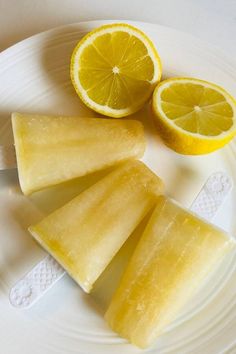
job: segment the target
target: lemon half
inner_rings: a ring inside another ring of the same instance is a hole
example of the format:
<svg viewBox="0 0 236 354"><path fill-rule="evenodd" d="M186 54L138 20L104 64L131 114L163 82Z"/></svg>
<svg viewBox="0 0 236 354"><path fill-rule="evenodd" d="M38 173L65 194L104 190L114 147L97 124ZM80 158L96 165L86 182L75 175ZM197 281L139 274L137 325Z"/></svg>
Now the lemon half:
<svg viewBox="0 0 236 354"><path fill-rule="evenodd" d="M153 95L152 106L156 125L161 136L166 144L178 153L195 155L209 153L222 147L232 139L236 134L236 102L234 98L222 88L210 82L192 78L173 78L162 81L156 88Z"/></svg>
<svg viewBox="0 0 236 354"><path fill-rule="evenodd" d="M113 117L121 117L126 116L139 110L150 97L161 76L161 64L159 56L156 49L150 39L140 30L128 24L108 24L100 27L87 34L78 44L75 48L72 55L70 69L72 82L77 93L84 103L92 109L102 114Z"/></svg>

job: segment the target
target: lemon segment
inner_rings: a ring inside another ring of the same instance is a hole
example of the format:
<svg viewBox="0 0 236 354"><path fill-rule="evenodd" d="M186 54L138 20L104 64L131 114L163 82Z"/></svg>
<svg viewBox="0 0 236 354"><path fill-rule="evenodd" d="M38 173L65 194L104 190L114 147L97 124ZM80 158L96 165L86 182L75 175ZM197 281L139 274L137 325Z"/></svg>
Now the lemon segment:
<svg viewBox="0 0 236 354"><path fill-rule="evenodd" d="M195 155L209 153L222 147L232 139L236 133L236 102L234 98L222 88L214 84L202 80L190 78L172 78L161 82L154 91L152 106L156 125L162 138L168 146L177 152L184 154L191 154Z"/></svg>
<svg viewBox="0 0 236 354"><path fill-rule="evenodd" d="M161 64L159 56L153 44L147 36L138 29L127 24L113 24L102 26L87 34L78 44L75 48L72 55L70 72L72 82L77 93L84 103L93 110L105 115L119 118L133 113L142 107L150 97L161 76Z"/></svg>

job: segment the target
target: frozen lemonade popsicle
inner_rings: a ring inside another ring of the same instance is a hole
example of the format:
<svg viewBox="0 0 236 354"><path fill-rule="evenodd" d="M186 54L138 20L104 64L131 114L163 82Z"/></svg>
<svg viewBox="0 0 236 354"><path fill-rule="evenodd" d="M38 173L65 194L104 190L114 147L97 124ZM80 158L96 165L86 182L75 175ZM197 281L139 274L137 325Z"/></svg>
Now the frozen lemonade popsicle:
<svg viewBox="0 0 236 354"><path fill-rule="evenodd" d="M130 261L117 290L106 313L105 317L112 329L134 344L142 348L149 346L163 330L175 317L177 312L185 303L218 261L235 246L235 241L222 231L200 219L193 214L183 209L173 202L165 197L159 197L157 205Z"/></svg>
<svg viewBox="0 0 236 354"><path fill-rule="evenodd" d="M13 113L12 116L12 122L18 169L20 183L23 193L27 195L35 191L78 177L85 175L131 158L140 158L143 154L145 150L145 141L143 127L140 122L132 120L116 120L96 118L88 118L53 116L47 116Z"/></svg>
<svg viewBox="0 0 236 354"><path fill-rule="evenodd" d="M64 206L51 214L36 225L30 227L29 230L39 243L58 261L86 292L90 291L94 283L132 232L151 208L155 205L157 196L163 193L163 182L141 162L135 160L131 160L118 167L111 173Z"/></svg>

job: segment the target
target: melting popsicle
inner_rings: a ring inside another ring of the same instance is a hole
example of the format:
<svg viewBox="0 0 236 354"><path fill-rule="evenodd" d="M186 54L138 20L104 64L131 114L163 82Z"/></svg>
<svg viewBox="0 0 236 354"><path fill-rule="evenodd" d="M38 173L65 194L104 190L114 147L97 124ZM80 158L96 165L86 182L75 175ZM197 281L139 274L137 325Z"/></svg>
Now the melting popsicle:
<svg viewBox="0 0 236 354"><path fill-rule="evenodd" d="M78 177L85 175L121 162L131 158L141 158L145 150L145 141L143 127L140 122L132 120L116 120L96 118L88 118L53 116L47 116L13 113L12 116L12 123L17 160L18 171L21 188L23 193L27 195L38 190Z"/></svg>
<svg viewBox="0 0 236 354"><path fill-rule="evenodd" d="M105 317L112 329L134 344L142 348L148 347L174 318L179 309L183 306L205 277L220 259L235 246L235 241L222 231L180 207L175 203L165 197L159 197L157 205L145 230L137 246L106 313Z"/></svg>
<svg viewBox="0 0 236 354"><path fill-rule="evenodd" d="M30 227L29 230L39 243L58 261L86 292L90 291L94 283L132 232L148 212L155 204L157 196L163 193L163 182L141 162L135 160L131 160L118 167L112 172L94 185L85 191L61 208L52 213L36 225Z"/></svg>

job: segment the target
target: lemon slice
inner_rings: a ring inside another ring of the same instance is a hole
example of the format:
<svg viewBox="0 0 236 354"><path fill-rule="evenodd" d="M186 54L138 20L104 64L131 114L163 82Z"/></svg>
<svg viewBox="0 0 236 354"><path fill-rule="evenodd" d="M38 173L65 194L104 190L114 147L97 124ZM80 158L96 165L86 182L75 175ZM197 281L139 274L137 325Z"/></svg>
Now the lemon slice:
<svg viewBox="0 0 236 354"><path fill-rule="evenodd" d="M78 44L74 49L71 60L71 76L72 82L77 93L84 103L93 110L105 115L119 118L133 113L141 108L151 95L161 76L161 64L159 56L151 40L142 32L138 29L128 24L108 24L100 27L87 34Z"/></svg>
<svg viewBox="0 0 236 354"><path fill-rule="evenodd" d="M161 136L166 144L175 151L184 154L193 154L191 155L204 154L219 149L231 140L236 135L236 102L234 98L222 88L210 82L192 78L173 78L161 82L156 88L154 92L152 106L155 118L155 122Z"/></svg>

